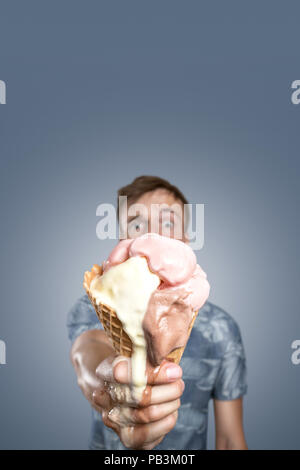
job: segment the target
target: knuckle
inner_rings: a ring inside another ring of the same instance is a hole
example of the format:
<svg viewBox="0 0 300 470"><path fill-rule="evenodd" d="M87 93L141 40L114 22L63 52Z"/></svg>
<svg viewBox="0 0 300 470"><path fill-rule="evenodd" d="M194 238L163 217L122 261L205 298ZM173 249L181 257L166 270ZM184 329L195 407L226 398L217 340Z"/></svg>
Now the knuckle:
<svg viewBox="0 0 300 470"><path fill-rule="evenodd" d="M148 443L143 445L141 448L141 450L151 450L156 446L156 442L151 442L153 443Z"/></svg>
<svg viewBox="0 0 300 470"><path fill-rule="evenodd" d="M102 363L100 363L97 367L95 371L95 373L97 376L98 377L102 377L103 373L102 375Z"/></svg>
<svg viewBox="0 0 300 470"><path fill-rule="evenodd" d="M166 436L161 436L161 437L151 442L145 443L142 447L141 449L144 450L151 450L155 448L164 438Z"/></svg>
<svg viewBox="0 0 300 470"><path fill-rule="evenodd" d="M135 423L139 423L148 424L150 420L149 413L147 410L148 409L134 409L132 413L133 413L133 420Z"/></svg>
<svg viewBox="0 0 300 470"><path fill-rule="evenodd" d="M159 410L158 406L154 404L155 405L151 405L148 409L148 414L149 420L148 422L154 421L158 419L159 417Z"/></svg>
<svg viewBox="0 0 300 470"><path fill-rule="evenodd" d="M105 399L105 390L101 389L103 388L98 388L93 391L91 395L92 401L99 406L103 406L106 400Z"/></svg>
<svg viewBox="0 0 300 470"><path fill-rule="evenodd" d="M183 391L182 381L180 379L177 383L176 381L176 397L178 397L178 398L182 395Z"/></svg>
<svg viewBox="0 0 300 470"><path fill-rule="evenodd" d="M125 428L121 428L120 433L120 439L122 443L126 448L133 449L138 449L139 447L139 445L137 441L133 437L133 427L127 427Z"/></svg>
<svg viewBox="0 0 300 470"><path fill-rule="evenodd" d="M178 414L177 410L176 412L171 414L169 417L168 428L168 432L170 432L172 430L176 423L178 415Z"/></svg>
<svg viewBox="0 0 300 470"><path fill-rule="evenodd" d="M95 404L100 405L100 399L97 392L94 391L92 394L92 400Z"/></svg>
<svg viewBox="0 0 300 470"><path fill-rule="evenodd" d="M101 412L103 424L107 427L111 429L118 435L119 435L120 427L114 423L109 419L108 412L107 410L102 410Z"/></svg>
<svg viewBox="0 0 300 470"><path fill-rule="evenodd" d="M112 377L113 374L112 367L113 356L109 356L99 363L97 367L95 372L98 378L99 378L103 380L110 380Z"/></svg>
<svg viewBox="0 0 300 470"><path fill-rule="evenodd" d="M181 378L179 381L179 396L181 396L185 388L185 385L183 380Z"/></svg>

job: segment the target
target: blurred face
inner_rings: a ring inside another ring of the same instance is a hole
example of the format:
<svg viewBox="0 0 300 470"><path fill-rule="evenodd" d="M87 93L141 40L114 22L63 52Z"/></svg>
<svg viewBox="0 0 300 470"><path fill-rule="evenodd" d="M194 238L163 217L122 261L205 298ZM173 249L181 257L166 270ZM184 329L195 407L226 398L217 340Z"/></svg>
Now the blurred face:
<svg viewBox="0 0 300 470"><path fill-rule="evenodd" d="M188 238L185 234L184 225L184 204L179 200L174 197L172 193L164 189L156 189L156 190L148 192L143 195L134 203L128 205L126 215L126 207L121 208L120 215L120 223L125 220L127 221L127 238L135 238L146 233L155 233L172 238L178 239L186 243L188 242Z"/></svg>

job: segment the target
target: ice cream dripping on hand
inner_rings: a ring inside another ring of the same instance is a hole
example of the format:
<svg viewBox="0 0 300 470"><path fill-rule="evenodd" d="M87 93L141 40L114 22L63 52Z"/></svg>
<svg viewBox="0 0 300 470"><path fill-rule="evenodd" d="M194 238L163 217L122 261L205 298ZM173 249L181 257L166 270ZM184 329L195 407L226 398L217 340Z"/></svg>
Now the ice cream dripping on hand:
<svg viewBox="0 0 300 470"><path fill-rule="evenodd" d="M197 263L196 257L192 249L186 244L178 240L150 233L134 239L128 239L120 241L103 264L103 275L96 278L92 281L90 291L99 303L103 303L114 309L133 345L132 364L132 377L133 389L136 400L140 399L147 382L146 371L146 365L147 357L151 364L156 366L174 350L185 346L188 339L189 329L193 316L204 304L208 297L210 287L205 273Z"/></svg>
<svg viewBox="0 0 300 470"><path fill-rule="evenodd" d="M149 300L151 295L159 285L160 281L159 277L148 270L147 260L143 257L134 257L112 267L101 276L98 276L93 279L90 286L90 291L97 304L103 304L113 309L116 313L132 343L133 348L132 361L132 375L133 393L137 401L141 399L143 391L147 382L147 378L145 374L147 350L145 338L142 326L142 321L146 312Z"/></svg>

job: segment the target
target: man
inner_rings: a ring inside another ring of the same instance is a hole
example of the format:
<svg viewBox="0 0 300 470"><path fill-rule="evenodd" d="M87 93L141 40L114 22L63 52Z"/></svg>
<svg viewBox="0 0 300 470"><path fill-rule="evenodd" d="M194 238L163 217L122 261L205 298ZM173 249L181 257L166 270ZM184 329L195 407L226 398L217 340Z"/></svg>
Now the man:
<svg viewBox="0 0 300 470"><path fill-rule="evenodd" d="M148 378L149 404L133 408L126 394L112 398L113 384L120 383L129 387L130 377L130 359L116 356L87 296L83 295L68 314L69 337L72 341L71 360L76 372L79 386L92 407L93 426L90 445L90 449L162 449L207 449L207 424L209 399L213 399L216 429L216 449L247 449L243 428L243 417L242 400L247 391L246 372L246 359L240 330L235 320L227 312L207 301L199 311L181 362L181 366L165 361L154 381ZM161 235L168 226L170 236L174 238L176 233L182 233L181 240L187 244L188 240L185 231L185 221L181 211L176 211L176 207L182 207L188 202L180 190L165 180L154 176L141 176L118 191L118 196L127 196L127 206L118 205L118 218L127 222L127 237L131 238L153 230L145 214L151 214L151 208L162 205L163 209L156 214L158 218L155 222L156 231ZM141 214L131 213L130 208L138 204L147 210ZM123 413L117 413L118 406L122 406ZM178 231L178 224L181 224L182 232Z"/></svg>

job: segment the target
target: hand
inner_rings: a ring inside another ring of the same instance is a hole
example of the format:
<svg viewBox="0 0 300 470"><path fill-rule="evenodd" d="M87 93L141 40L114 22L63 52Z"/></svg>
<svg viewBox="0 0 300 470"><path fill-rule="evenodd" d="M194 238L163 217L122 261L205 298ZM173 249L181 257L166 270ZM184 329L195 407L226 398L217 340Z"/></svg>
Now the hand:
<svg viewBox="0 0 300 470"><path fill-rule="evenodd" d="M147 364L148 383L141 402L137 403L132 395L130 384L131 380L131 360L121 356L116 357L110 356L100 363L96 370L96 375L101 383L92 394L92 400L96 409L101 410L102 418L105 425L113 429L118 435L124 446L128 448L151 450L161 442L167 433L171 431L176 424L180 399L184 389L184 383L181 379L182 373L180 366L165 360L160 367L155 369L156 374L151 366ZM168 371L174 372L171 376Z"/></svg>

